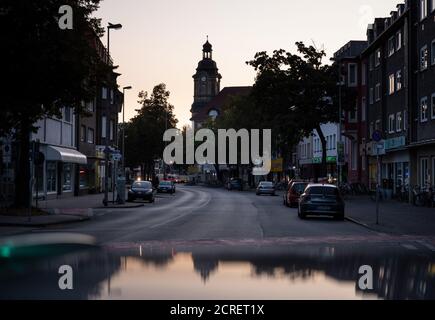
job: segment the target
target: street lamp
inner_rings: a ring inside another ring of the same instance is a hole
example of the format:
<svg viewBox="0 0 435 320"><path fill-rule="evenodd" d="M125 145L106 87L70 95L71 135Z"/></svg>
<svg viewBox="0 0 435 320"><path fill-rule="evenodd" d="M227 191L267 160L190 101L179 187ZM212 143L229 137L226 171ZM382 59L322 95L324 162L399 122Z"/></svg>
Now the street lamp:
<svg viewBox="0 0 435 320"><path fill-rule="evenodd" d="M125 152L125 90L131 90L132 88L132 86L125 86L127 87L123 87L123 118L122 137L122 153L123 159L122 163L123 173L125 176L125 163L126 159Z"/></svg>
<svg viewBox="0 0 435 320"><path fill-rule="evenodd" d="M108 191L109 185L108 181L109 165L109 152L110 126L110 122L109 111L106 102L105 114L106 112L106 127L105 150L105 187L103 203L104 206L108 206ZM106 61L107 65L110 65L110 29L118 30L122 28L122 24L116 24L108 23L107 30L107 54Z"/></svg>

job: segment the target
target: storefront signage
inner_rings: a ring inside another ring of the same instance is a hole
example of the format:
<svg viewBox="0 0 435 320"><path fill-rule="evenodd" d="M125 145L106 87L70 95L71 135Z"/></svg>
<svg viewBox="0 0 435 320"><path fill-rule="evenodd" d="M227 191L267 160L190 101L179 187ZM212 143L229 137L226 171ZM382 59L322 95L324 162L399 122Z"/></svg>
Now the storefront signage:
<svg viewBox="0 0 435 320"><path fill-rule="evenodd" d="M274 160L271 161L271 172L274 173L278 173L283 171L283 159L281 158Z"/></svg>
<svg viewBox="0 0 435 320"><path fill-rule="evenodd" d="M388 150L402 147L406 145L406 138L405 136L401 136L399 137L393 138L385 140L385 149Z"/></svg>
<svg viewBox="0 0 435 320"><path fill-rule="evenodd" d="M328 156L327 159L327 163L334 164L338 163L337 162L337 157L333 156ZM320 157L315 157L317 158L313 158L313 163L316 164L321 164L322 162L322 158Z"/></svg>

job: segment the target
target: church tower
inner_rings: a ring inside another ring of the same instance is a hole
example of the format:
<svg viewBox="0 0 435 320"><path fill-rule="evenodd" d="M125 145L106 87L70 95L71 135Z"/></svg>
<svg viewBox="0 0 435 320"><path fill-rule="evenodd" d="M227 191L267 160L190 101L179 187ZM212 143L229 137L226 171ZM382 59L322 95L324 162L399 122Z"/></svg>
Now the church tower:
<svg viewBox="0 0 435 320"><path fill-rule="evenodd" d="M194 76L193 74L194 84L194 101L191 109L192 117L191 121L195 121L195 117L207 104L210 101L220 93L220 82L222 77L218 71L217 65L212 56L213 52L212 46L209 42L207 36L207 42L203 46L203 58L199 63Z"/></svg>

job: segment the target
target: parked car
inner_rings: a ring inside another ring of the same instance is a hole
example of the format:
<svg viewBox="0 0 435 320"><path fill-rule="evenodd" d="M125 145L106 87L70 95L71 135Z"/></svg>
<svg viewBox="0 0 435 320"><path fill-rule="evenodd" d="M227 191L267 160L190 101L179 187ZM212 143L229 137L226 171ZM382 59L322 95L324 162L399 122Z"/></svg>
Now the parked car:
<svg viewBox="0 0 435 320"><path fill-rule="evenodd" d="M157 192L160 193L168 193L173 194L176 192L176 188L174 182L166 180L160 182L157 188Z"/></svg>
<svg viewBox="0 0 435 320"><path fill-rule="evenodd" d="M256 194L259 195L267 194L273 196L277 195L276 194L275 186L274 186L273 182L265 181L263 181L259 183L256 190Z"/></svg>
<svg viewBox="0 0 435 320"><path fill-rule="evenodd" d="M338 220L344 220L345 203L338 189L335 185L323 184L309 184L300 198L298 213L299 218L304 219L309 215L326 216L332 216Z"/></svg>
<svg viewBox="0 0 435 320"><path fill-rule="evenodd" d="M128 192L128 197L126 201L131 202L137 199L142 199L148 201L152 203L155 201L152 183L148 181L137 181L132 184L132 185L129 191Z"/></svg>
<svg viewBox="0 0 435 320"><path fill-rule="evenodd" d="M297 207L299 203L300 197L304 192L308 184L307 182L299 181L289 182L289 186L283 197L283 204L289 207Z"/></svg>
<svg viewBox="0 0 435 320"><path fill-rule="evenodd" d="M227 184L227 189L230 190L234 190L243 191L243 180L239 178L231 178Z"/></svg>

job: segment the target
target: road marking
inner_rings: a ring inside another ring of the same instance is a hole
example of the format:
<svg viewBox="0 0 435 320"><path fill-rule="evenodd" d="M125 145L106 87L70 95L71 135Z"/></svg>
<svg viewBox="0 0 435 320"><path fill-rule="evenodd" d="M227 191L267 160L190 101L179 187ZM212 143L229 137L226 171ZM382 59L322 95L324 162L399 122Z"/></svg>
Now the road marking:
<svg viewBox="0 0 435 320"><path fill-rule="evenodd" d="M432 245L424 241L418 241L418 243L432 251L435 252L435 246Z"/></svg>
<svg viewBox="0 0 435 320"><path fill-rule="evenodd" d="M401 244L401 246L409 250L418 250L417 247L413 246L415 245L405 244Z"/></svg>

